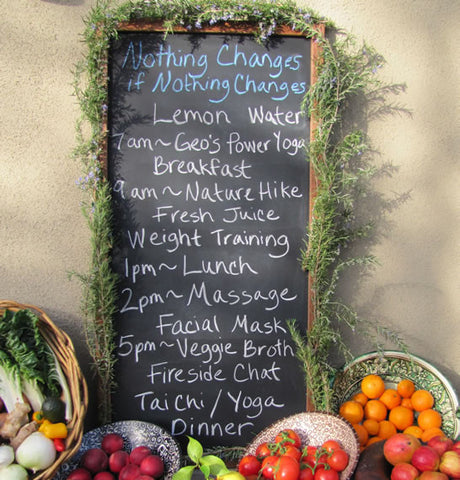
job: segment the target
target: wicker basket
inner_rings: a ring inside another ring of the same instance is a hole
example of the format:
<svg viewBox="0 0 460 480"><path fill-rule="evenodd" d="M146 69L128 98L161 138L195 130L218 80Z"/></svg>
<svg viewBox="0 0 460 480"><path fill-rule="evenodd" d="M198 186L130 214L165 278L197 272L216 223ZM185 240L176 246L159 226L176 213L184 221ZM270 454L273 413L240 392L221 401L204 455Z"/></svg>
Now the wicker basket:
<svg viewBox="0 0 460 480"><path fill-rule="evenodd" d="M43 336L50 346L59 361L64 374L66 376L73 403L73 417L67 425L69 432L66 441L66 450L58 455L56 460L51 467L36 474L33 478L35 480L46 480L52 478L60 466L74 455L79 449L82 439L84 426L83 424L88 404L88 396L87 385L76 358L73 343L66 333L56 327L49 317L40 309L34 306L25 304L21 304L11 301L0 301L0 317L7 310L15 311L27 309L34 313L40 320L39 327Z"/></svg>

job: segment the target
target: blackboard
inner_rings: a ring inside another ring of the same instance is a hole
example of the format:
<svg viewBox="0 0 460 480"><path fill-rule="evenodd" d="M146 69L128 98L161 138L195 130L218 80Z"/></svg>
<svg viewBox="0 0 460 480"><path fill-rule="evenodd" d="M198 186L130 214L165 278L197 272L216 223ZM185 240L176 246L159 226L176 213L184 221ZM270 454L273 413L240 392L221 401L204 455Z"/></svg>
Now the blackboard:
<svg viewBox="0 0 460 480"><path fill-rule="evenodd" d="M308 280L299 263L300 251L305 245L310 204L309 167L306 156L310 127L308 118L299 109L310 82L310 40L300 36L275 36L265 45L258 44L250 35L219 33L175 33L166 37L160 32L121 32L111 45L109 58L108 177L112 188L115 236L112 267L119 275L119 311L115 317L117 364L115 370L118 387L113 397L114 420L137 419L157 423L180 439L189 435L209 446L243 445L274 420L306 409L306 393L302 370L286 325L287 319L296 319L301 329L308 328Z"/></svg>

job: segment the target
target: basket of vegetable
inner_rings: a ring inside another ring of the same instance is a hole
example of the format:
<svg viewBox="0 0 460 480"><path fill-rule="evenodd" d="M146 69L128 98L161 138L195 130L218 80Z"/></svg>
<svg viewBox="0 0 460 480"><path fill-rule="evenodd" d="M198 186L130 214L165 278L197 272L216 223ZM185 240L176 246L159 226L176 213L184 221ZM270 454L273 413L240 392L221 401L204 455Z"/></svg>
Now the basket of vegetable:
<svg viewBox="0 0 460 480"><path fill-rule="evenodd" d="M4 478L44 480L53 478L60 465L73 456L79 449L83 434L83 424L88 402L87 386L75 356L73 344L67 334L58 328L42 310L34 306L8 301L0 301L0 478Z"/></svg>

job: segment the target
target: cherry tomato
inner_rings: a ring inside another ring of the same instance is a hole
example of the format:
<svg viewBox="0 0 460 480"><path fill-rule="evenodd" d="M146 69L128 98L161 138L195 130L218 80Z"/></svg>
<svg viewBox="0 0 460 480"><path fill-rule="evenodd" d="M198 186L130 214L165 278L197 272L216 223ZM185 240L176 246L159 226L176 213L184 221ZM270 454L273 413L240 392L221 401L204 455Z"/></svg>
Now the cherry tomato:
<svg viewBox="0 0 460 480"><path fill-rule="evenodd" d="M263 477L269 480L273 479L275 473L275 469L277 465L279 458L278 456L274 455L269 455L262 460L261 468L261 472Z"/></svg>
<svg viewBox="0 0 460 480"><path fill-rule="evenodd" d="M328 461L329 455L328 453L323 451L324 450L319 450L316 455L316 464L322 466L326 466Z"/></svg>
<svg viewBox="0 0 460 480"><path fill-rule="evenodd" d="M298 480L300 472L300 467L299 462L292 457L284 455L278 457L278 461L276 464L273 479L276 480Z"/></svg>
<svg viewBox="0 0 460 480"><path fill-rule="evenodd" d="M314 455L318 449L318 447L310 445L309 445L305 447L304 446L303 452L307 455L312 454Z"/></svg>
<svg viewBox="0 0 460 480"><path fill-rule="evenodd" d="M301 446L301 440L298 434L292 429L284 429L277 434L275 438L275 443L282 445L289 444L290 444L298 448Z"/></svg>
<svg viewBox="0 0 460 480"><path fill-rule="evenodd" d="M347 466L349 461L349 456L347 452L341 449L333 451L331 455L328 459L327 462L330 467L336 471L339 472L343 471Z"/></svg>
<svg viewBox="0 0 460 480"><path fill-rule="evenodd" d="M314 480L314 475L313 470L307 467L300 470L299 479L300 480Z"/></svg>
<svg viewBox="0 0 460 480"><path fill-rule="evenodd" d="M300 462L305 463L309 465L314 466L314 462L316 461L316 455L317 447L308 445L302 450L302 454Z"/></svg>
<svg viewBox="0 0 460 480"><path fill-rule="evenodd" d="M280 452L283 455L287 455L293 457L295 460L300 461L301 455L302 454L300 450L292 445L286 445L281 447Z"/></svg>
<svg viewBox="0 0 460 480"><path fill-rule="evenodd" d="M321 447L328 452L331 452L338 449L342 449L342 448L339 442L331 439L324 442Z"/></svg>
<svg viewBox="0 0 460 480"><path fill-rule="evenodd" d="M272 455L273 453L270 447L268 442L264 442L257 446L255 454L258 459L260 460L264 459L264 458Z"/></svg>
<svg viewBox="0 0 460 480"><path fill-rule="evenodd" d="M255 455L247 455L243 456L238 465L238 470L243 476L247 477L251 475L257 475L261 467L261 463Z"/></svg>
<svg viewBox="0 0 460 480"><path fill-rule="evenodd" d="M314 477L314 480L338 480L340 479L339 474L338 472L332 469L326 469L322 467L321 467L316 470Z"/></svg>

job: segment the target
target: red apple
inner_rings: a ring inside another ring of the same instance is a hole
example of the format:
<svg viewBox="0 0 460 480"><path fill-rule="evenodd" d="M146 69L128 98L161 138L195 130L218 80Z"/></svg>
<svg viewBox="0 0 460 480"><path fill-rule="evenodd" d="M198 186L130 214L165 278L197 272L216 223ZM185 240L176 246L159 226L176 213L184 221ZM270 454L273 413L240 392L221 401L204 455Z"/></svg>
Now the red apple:
<svg viewBox="0 0 460 480"><path fill-rule="evenodd" d="M140 474L140 470L138 465L132 464L128 464L124 467L123 467L119 474L118 479L121 480L135 480Z"/></svg>
<svg viewBox="0 0 460 480"><path fill-rule="evenodd" d="M460 454L455 451L446 451L441 457L439 468L440 471L446 474L450 477L454 479L460 478Z"/></svg>
<svg viewBox="0 0 460 480"><path fill-rule="evenodd" d="M449 477L445 474L441 472L435 471L425 471L419 476L417 480L449 480Z"/></svg>
<svg viewBox="0 0 460 480"><path fill-rule="evenodd" d="M87 469L80 467L81 468L77 468L70 473L67 477L67 480L92 480L92 475Z"/></svg>
<svg viewBox="0 0 460 480"><path fill-rule="evenodd" d="M164 464L162 458L158 455L151 454L143 458L140 464L140 473L146 475L156 478L158 478L162 476L164 472Z"/></svg>
<svg viewBox="0 0 460 480"><path fill-rule="evenodd" d="M399 463L393 467L391 474L391 480L415 480L419 477L419 472L414 466L409 463Z"/></svg>
<svg viewBox="0 0 460 480"><path fill-rule="evenodd" d="M111 472L115 473L119 473L125 465L129 464L129 453L124 450L119 450L112 453L109 458L109 468Z"/></svg>
<svg viewBox="0 0 460 480"><path fill-rule="evenodd" d="M93 477L93 480L115 480L115 475L114 477L113 473L107 471L103 471L98 473Z"/></svg>
<svg viewBox="0 0 460 480"><path fill-rule="evenodd" d="M145 457L151 454L152 454L152 452L150 448L146 446L136 446L130 453L130 461L132 464L139 465Z"/></svg>
<svg viewBox="0 0 460 480"><path fill-rule="evenodd" d="M432 448L427 445L423 445L414 452L412 457L411 462L420 472L427 471L437 471L440 461L440 457L438 453Z"/></svg>
<svg viewBox="0 0 460 480"><path fill-rule="evenodd" d="M106 453L100 448L94 447L96 448L91 448L84 452L80 460L80 466L88 470L93 474L106 470L108 465L108 457Z"/></svg>
<svg viewBox="0 0 460 480"><path fill-rule="evenodd" d="M455 441L450 450L457 451L459 454L460 452L460 441Z"/></svg>
<svg viewBox="0 0 460 480"><path fill-rule="evenodd" d="M399 463L408 463L410 462L415 451L421 446L421 441L411 434L397 433L385 441L383 448L384 457L390 464L394 466Z"/></svg>
<svg viewBox="0 0 460 480"><path fill-rule="evenodd" d="M439 436L432 437L427 443L427 445L433 448L437 451L440 456L446 451L451 449L454 444L453 440L445 436L443 436L439 435Z"/></svg>
<svg viewBox="0 0 460 480"><path fill-rule="evenodd" d="M116 451L123 449L124 443L123 438L119 434L113 433L108 433L102 438L101 443L101 448L109 455Z"/></svg>

